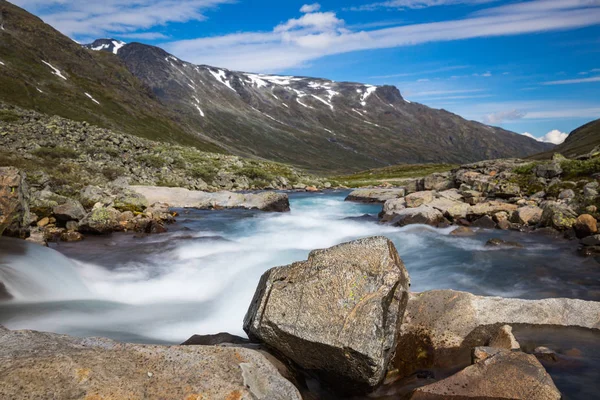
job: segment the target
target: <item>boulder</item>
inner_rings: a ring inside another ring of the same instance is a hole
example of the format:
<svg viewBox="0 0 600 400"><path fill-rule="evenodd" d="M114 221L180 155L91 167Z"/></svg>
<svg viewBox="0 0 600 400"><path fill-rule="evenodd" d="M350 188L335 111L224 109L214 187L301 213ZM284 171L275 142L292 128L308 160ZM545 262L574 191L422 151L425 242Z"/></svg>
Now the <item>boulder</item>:
<svg viewBox="0 0 600 400"><path fill-rule="evenodd" d="M471 225L472 227L484 229L492 229L496 228L496 223L493 219L493 218L487 215L485 215L473 221Z"/></svg>
<svg viewBox="0 0 600 400"><path fill-rule="evenodd" d="M290 382L282 377L274 366L259 352L247 348L203 346L166 346L127 344L101 338L76 338L64 335L31 331L10 331L0 327L0 358L2 362L2 382L0 386L0 397L6 399L29 398L82 399L223 399L301 400L300 394Z"/></svg>
<svg viewBox="0 0 600 400"><path fill-rule="evenodd" d="M66 231L68 232L63 232L60 236L61 241L68 242L75 242L82 241L84 238L82 234L78 232L74 231Z"/></svg>
<svg viewBox="0 0 600 400"><path fill-rule="evenodd" d="M592 216L588 214L581 214L576 220L573 226L576 234L577 238L581 239L592 235L598 232L596 219Z"/></svg>
<svg viewBox="0 0 600 400"><path fill-rule="evenodd" d="M466 217L469 211L469 205L463 202L459 201L454 201L446 198L440 197L442 198L435 199L431 202L427 204L428 206L438 210L446 217L453 221Z"/></svg>
<svg viewBox="0 0 600 400"><path fill-rule="evenodd" d="M538 300L526 300L510 298L476 296L470 293L447 290L437 290L411 295L400 331L394 364L401 376L408 376L418 370L434 368L453 368L469 365L471 358L471 348L488 344L501 325L558 326L600 329L600 302L585 301L575 299L553 298Z"/></svg>
<svg viewBox="0 0 600 400"><path fill-rule="evenodd" d="M575 196L575 192L571 189L565 189L560 192L558 196L558 199L567 200L573 199Z"/></svg>
<svg viewBox="0 0 600 400"><path fill-rule="evenodd" d="M582 240L579 242L585 246L600 246L600 234L596 234L596 235L589 236L582 239Z"/></svg>
<svg viewBox="0 0 600 400"><path fill-rule="evenodd" d="M542 208L543 210L540 222L544 226L551 227L560 230L566 230L571 228L575 224L577 216L575 211L565 204L553 201L548 201L543 204Z"/></svg>
<svg viewBox="0 0 600 400"><path fill-rule="evenodd" d="M434 226L436 226L446 220L440 211L427 205L423 205L415 208L407 208L396 213L394 215L393 219L391 219L391 223L397 226L404 226L414 224L424 224Z"/></svg>
<svg viewBox="0 0 600 400"><path fill-rule="evenodd" d="M4 301L12 299L13 297L8 290L5 285L1 280L0 282L0 301Z"/></svg>
<svg viewBox="0 0 600 400"><path fill-rule="evenodd" d="M547 179L551 179L557 177L561 175L563 171L560 165L560 162L556 162L543 163L538 165L534 167L534 172L536 176Z"/></svg>
<svg viewBox="0 0 600 400"><path fill-rule="evenodd" d="M287 194L269 191L257 193L237 193L224 191L213 193L198 191L191 191L184 188L166 187L144 186L131 186L130 188L147 199L149 204L162 203L168 204L170 207L179 208L216 209L217 208L237 208L256 209L264 211L281 212L285 212L289 211L289 199Z"/></svg>
<svg viewBox="0 0 600 400"><path fill-rule="evenodd" d="M499 247L508 248L506 247L515 248L521 248L525 247L521 244L517 242L507 241L501 239L495 238L491 238L493 239L489 239L486 243L485 246L490 247Z"/></svg>
<svg viewBox="0 0 600 400"><path fill-rule="evenodd" d="M127 211L136 212L142 212L150 205L146 197L132 190L126 189L121 189L118 193L113 201L113 207L118 210L123 212Z"/></svg>
<svg viewBox="0 0 600 400"><path fill-rule="evenodd" d="M406 192L405 188L399 188L381 189L375 188L373 189L358 189L354 190L346 197L345 201L350 201L370 203L384 203L389 200L399 198L405 196Z"/></svg>
<svg viewBox="0 0 600 400"><path fill-rule="evenodd" d="M244 320L244 329L252 340L260 341L292 360L302 368L314 372L322 379L342 390L357 392L370 390L382 382L395 348L398 331L408 297L409 279L408 274L392 242L383 237L372 237L338 245L328 249L312 251L309 255L308 260L269 270L262 276L249 309Z"/></svg>
<svg viewBox="0 0 600 400"><path fill-rule="evenodd" d="M463 196L459 191L458 189L447 189L449 190L438 191L437 194L438 198L443 199L445 199L453 201L461 201L463 200Z"/></svg>
<svg viewBox="0 0 600 400"><path fill-rule="evenodd" d="M471 228L463 226L460 226L452 231L449 235L456 236L464 237L467 236L473 236L476 234L475 233Z"/></svg>
<svg viewBox="0 0 600 400"><path fill-rule="evenodd" d="M381 215L384 220L390 219L390 217L406 208L406 203L405 198L396 198L388 200L384 203Z"/></svg>
<svg viewBox="0 0 600 400"><path fill-rule="evenodd" d="M443 380L416 389L411 398L415 400L432 400L447 399L474 400L487 399L544 400L561 400L561 394L555 385L551 377L540 363L535 356L523 353L504 350L493 351L482 360Z"/></svg>
<svg viewBox="0 0 600 400"><path fill-rule="evenodd" d="M455 184L451 172L445 172L443 173L434 173L425 177L423 180L424 190L432 190L439 191L446 190L454 188Z"/></svg>
<svg viewBox="0 0 600 400"><path fill-rule="evenodd" d="M419 207L425 204L432 202L434 198L434 191L420 191L422 192L417 192L410 194L405 197L406 203L407 208L414 208Z"/></svg>
<svg viewBox="0 0 600 400"><path fill-rule="evenodd" d="M86 214L86 212L82 205L76 200L69 199L64 203L53 207L53 214L57 221L62 224L65 224L70 221L79 221L83 219Z"/></svg>
<svg viewBox="0 0 600 400"><path fill-rule="evenodd" d="M52 215L54 207L65 203L70 200L69 198L62 196L48 190L43 190L38 192L32 192L30 197L30 207L31 211L35 213L40 218L48 217Z"/></svg>
<svg viewBox="0 0 600 400"><path fill-rule="evenodd" d="M512 332L512 327L509 325L502 325L490 340L488 346L490 347L511 350L520 350L520 345L514 336Z"/></svg>
<svg viewBox="0 0 600 400"><path fill-rule="evenodd" d="M104 207L100 205L96 207L80 221L79 228L80 231L85 233L100 234L105 234L110 233L116 230L120 230L119 217L121 212L111 207Z"/></svg>
<svg viewBox="0 0 600 400"><path fill-rule="evenodd" d="M30 212L28 204L29 192L25 180L25 176L18 169L11 167L0 167L0 235L22 236L26 235L30 221Z"/></svg>
<svg viewBox="0 0 600 400"><path fill-rule="evenodd" d="M492 216L498 212L504 211L510 214L519 208L517 205L499 201L494 200L490 201L473 205L469 210L469 217L474 219L474 218L486 215Z"/></svg>
<svg viewBox="0 0 600 400"><path fill-rule="evenodd" d="M87 186L80 191L79 198L82 205L88 209L90 209L97 203L101 203L104 205L109 205L112 201L112 199L108 193L104 190L97 186L93 186L89 185L91 186Z"/></svg>
<svg viewBox="0 0 600 400"><path fill-rule="evenodd" d="M543 211L540 207L534 206L525 206L519 208L513 213L511 218L512 222L524 225L537 225L541 220L542 215Z"/></svg>

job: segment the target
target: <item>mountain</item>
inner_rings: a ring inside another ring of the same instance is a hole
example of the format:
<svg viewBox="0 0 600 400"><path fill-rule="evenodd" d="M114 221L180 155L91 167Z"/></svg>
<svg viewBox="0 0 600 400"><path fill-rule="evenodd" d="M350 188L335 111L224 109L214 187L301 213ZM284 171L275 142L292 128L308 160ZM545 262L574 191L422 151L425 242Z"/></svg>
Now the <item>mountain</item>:
<svg viewBox="0 0 600 400"><path fill-rule="evenodd" d="M226 69L203 65L196 65L183 61L159 48L138 43L121 46L116 53L132 73L152 89L155 95L184 118L189 125L201 127L204 132L232 153L266 158L296 165L309 169L343 172L400 163L423 163L436 162L459 163L495 158L526 156L552 147L517 134L464 119L444 110L437 110L405 100L398 89L392 86L377 86L305 77L269 75L230 71ZM100 48L115 40L104 39L87 46L93 49ZM110 53L110 47L101 49Z"/></svg>
<svg viewBox="0 0 600 400"><path fill-rule="evenodd" d="M546 159L551 158L554 153L559 153L570 158L574 158L581 155L585 155L591 152L596 147L600 146L600 119L597 119L577 128L570 133L565 141L551 150L534 155L528 158L535 159Z"/></svg>
<svg viewBox="0 0 600 400"><path fill-rule="evenodd" d="M0 101L11 104L79 121L86 121L96 125L152 139L195 146L202 150L223 151L198 130L181 124L179 115L161 103L150 88L129 72L123 62L112 54L87 50L29 13L5 1L0 0L0 87Z"/></svg>

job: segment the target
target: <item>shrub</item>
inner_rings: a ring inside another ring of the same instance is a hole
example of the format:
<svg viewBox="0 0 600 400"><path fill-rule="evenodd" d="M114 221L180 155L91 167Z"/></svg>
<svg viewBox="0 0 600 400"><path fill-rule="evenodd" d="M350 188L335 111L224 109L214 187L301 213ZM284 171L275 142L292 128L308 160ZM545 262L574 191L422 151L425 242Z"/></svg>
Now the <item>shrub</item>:
<svg viewBox="0 0 600 400"><path fill-rule="evenodd" d="M102 173L107 180L112 181L124 175L126 171L124 168L120 167L116 167L108 166L110 167L105 167L102 169Z"/></svg>
<svg viewBox="0 0 600 400"><path fill-rule="evenodd" d="M561 168L563 169L563 173L566 178L570 178L583 177L589 176L595 173L600 173L600 157L596 157L588 160L566 160L561 163Z"/></svg>
<svg viewBox="0 0 600 400"><path fill-rule="evenodd" d="M273 175L261 168L257 166L246 166L241 169L238 173L247 177L252 180L257 180L270 181L274 179Z"/></svg>
<svg viewBox="0 0 600 400"><path fill-rule="evenodd" d="M73 149L57 146L55 147L41 147L33 151L33 154L37 156L42 158L55 160L62 159L74 159L78 157L79 153Z"/></svg>
<svg viewBox="0 0 600 400"><path fill-rule="evenodd" d="M515 173L521 175L528 175L533 173L533 170L537 164L535 163L529 163L517 167L512 171Z"/></svg>
<svg viewBox="0 0 600 400"><path fill-rule="evenodd" d="M20 116L17 114L9 110L0 110L0 121L8 123L15 122L20 120Z"/></svg>
<svg viewBox="0 0 600 400"><path fill-rule="evenodd" d="M165 166L165 160L158 156L149 154L145 154L147 155L143 155L136 157L136 160L140 163L142 163L149 167L157 168L161 168Z"/></svg>
<svg viewBox="0 0 600 400"><path fill-rule="evenodd" d="M189 174L194 178L201 179L206 182L209 183L213 181L217 173L217 169L215 167L208 165L196 165L189 170Z"/></svg>

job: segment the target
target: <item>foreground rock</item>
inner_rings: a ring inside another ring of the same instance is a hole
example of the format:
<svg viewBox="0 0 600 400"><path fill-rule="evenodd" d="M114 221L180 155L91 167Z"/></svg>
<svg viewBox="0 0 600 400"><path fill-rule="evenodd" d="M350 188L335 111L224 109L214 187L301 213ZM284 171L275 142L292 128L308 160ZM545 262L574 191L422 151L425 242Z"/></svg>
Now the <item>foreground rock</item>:
<svg viewBox="0 0 600 400"><path fill-rule="evenodd" d="M528 300L494 297L476 296L470 293L447 290L440 290L411 295L402 325L394 363L402 375L409 375L418 370L433 368L446 368L469 365L471 348L487 345L496 335L499 327L506 324L511 325L519 324L576 327L600 329L600 302L596 302L571 299L558 299Z"/></svg>
<svg viewBox="0 0 600 400"><path fill-rule="evenodd" d="M300 394L292 384L281 376L275 367L259 352L245 348L190 346L160 346L125 344L102 338L90 338L82 339L61 335L29 331L10 331L0 327L0 398L7 399L41 398L71 399L222 399L301 400Z"/></svg>
<svg viewBox="0 0 600 400"><path fill-rule="evenodd" d="M373 237L343 244L327 249L310 252L308 260L269 270L262 276L250 307L244 321L244 328L251 339L261 341L290 359L304 369L315 373L319 377L343 390L368 390L378 385L383 379L394 350L399 327L408 298L409 278L405 268L394 246L387 238Z"/></svg>
<svg viewBox="0 0 600 400"><path fill-rule="evenodd" d="M130 188L147 199L150 204L157 203L165 203L174 208L192 208L203 209L226 208L235 208L258 209L263 211L284 212L289 211L289 200L287 194L274 192L248 193L237 193L224 191L213 193L198 191L192 191L182 188L177 188L146 186L131 186Z"/></svg>
<svg viewBox="0 0 600 400"><path fill-rule="evenodd" d="M561 394L548 374L535 356L523 353L497 349L493 349L492 353L484 359L447 378L432 384L417 389L410 399L419 400L458 399L462 400L475 399L512 399L535 400L561 400Z"/></svg>
<svg viewBox="0 0 600 400"><path fill-rule="evenodd" d="M384 203L389 200L398 198L406 196L406 188L394 188L386 189L374 188L372 189L360 189L354 190L346 197L345 201L352 201L370 203Z"/></svg>
<svg viewBox="0 0 600 400"><path fill-rule="evenodd" d="M13 236L25 236L30 220L28 201L28 192L23 173L15 168L9 167L2 167L0 170L0 235L5 234Z"/></svg>

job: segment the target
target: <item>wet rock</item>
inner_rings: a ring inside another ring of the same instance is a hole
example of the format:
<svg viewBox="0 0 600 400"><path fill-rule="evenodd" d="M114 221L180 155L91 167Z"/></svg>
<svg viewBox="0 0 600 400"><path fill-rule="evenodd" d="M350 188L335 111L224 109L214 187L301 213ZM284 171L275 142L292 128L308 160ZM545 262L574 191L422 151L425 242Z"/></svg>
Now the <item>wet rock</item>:
<svg viewBox="0 0 600 400"><path fill-rule="evenodd" d="M450 235L455 236L473 236L476 234L475 233L471 228L463 226L461 226L451 232Z"/></svg>
<svg viewBox="0 0 600 400"><path fill-rule="evenodd" d="M517 242L507 241L500 239L496 238L492 238L487 241L485 245L488 247L507 247L518 248L522 248L525 247L521 244Z"/></svg>
<svg viewBox="0 0 600 400"><path fill-rule="evenodd" d="M434 191L420 191L422 192L417 192L410 194L405 197L406 205L409 208L415 208L432 202L434 198Z"/></svg>
<svg viewBox="0 0 600 400"><path fill-rule="evenodd" d="M541 300L526 300L509 298L476 296L470 293L447 290L437 290L411 295L400 331L394 364L401 376L408 376L418 370L437 368L452 368L468 365L471 360L471 348L488 344L501 325L566 326L600 329L600 302L596 302L571 299L550 298Z"/></svg>
<svg viewBox="0 0 600 400"><path fill-rule="evenodd" d="M536 357L538 360L546 362L554 362L558 361L558 357L555 351L554 351L547 347L541 346L535 348L533 353Z"/></svg>
<svg viewBox="0 0 600 400"><path fill-rule="evenodd" d="M596 234L596 235L589 236L582 239L582 240L579 242L585 246L600 246L600 234Z"/></svg>
<svg viewBox="0 0 600 400"><path fill-rule="evenodd" d="M251 343L248 339L222 332L217 334L211 335L194 335L181 344L184 345L196 345L211 346L225 344L240 344L242 345Z"/></svg>
<svg viewBox="0 0 600 400"><path fill-rule="evenodd" d="M434 226L436 226L446 220L440 211L427 205L423 205L415 208L407 208L396 213L394 215L393 219L391 219L391 223L397 226L404 226L414 224L424 224Z"/></svg>
<svg viewBox="0 0 600 400"><path fill-rule="evenodd" d="M576 223L577 213L568 206L564 204L553 201L548 201L543 204L543 213L540 221L542 225L554 228L561 231L569 229Z"/></svg>
<svg viewBox="0 0 600 400"><path fill-rule="evenodd" d="M579 254L585 257L593 257L600 256L600 246L583 246L578 249Z"/></svg>
<svg viewBox="0 0 600 400"><path fill-rule="evenodd" d="M167 229L159 222L155 220L150 220L146 226L145 227L145 232L149 234L155 234L166 233Z"/></svg>
<svg viewBox="0 0 600 400"><path fill-rule="evenodd" d="M405 188L378 189L377 188L373 189L358 189L354 190L346 197L345 201L351 201L371 203L384 203L391 199L396 199L405 196L406 192Z"/></svg>
<svg viewBox="0 0 600 400"><path fill-rule="evenodd" d="M588 214L581 214L576 220L573 226L576 234L577 238L581 239L592 235L598 232L596 219L592 216Z"/></svg>
<svg viewBox="0 0 600 400"><path fill-rule="evenodd" d="M382 382L395 347L398 331L408 296L409 281L408 274L392 242L382 237L372 237L338 245L328 249L312 251L308 260L269 270L262 277L244 321L244 329L251 339L260 341L289 358L304 369L315 372L320 378L345 391L360 391L369 390Z"/></svg>
<svg viewBox="0 0 600 400"><path fill-rule="evenodd" d="M429 385L417 389L410 399L419 400L458 399L462 400L475 399L511 399L534 400L561 400L561 394L544 368L534 356L519 352L501 350L479 361L450 377Z"/></svg>
<svg viewBox="0 0 600 400"><path fill-rule="evenodd" d="M393 219L394 215L399 212L406 208L406 202L404 198L397 198L388 200L384 203L382 211L380 215L382 222L388 222Z"/></svg>
<svg viewBox="0 0 600 400"><path fill-rule="evenodd" d="M69 221L79 221L83 219L86 214L85 210L79 202L75 200L69 199L64 203L60 205L53 207L53 214L57 221L63 224Z"/></svg>
<svg viewBox="0 0 600 400"><path fill-rule="evenodd" d="M112 207L107 207L100 206L96 207L80 221L79 228L80 231L85 233L100 234L107 234L120 229L119 220L120 212Z"/></svg>
<svg viewBox="0 0 600 400"><path fill-rule="evenodd" d="M484 229L494 229L496 226L496 224L492 218L493 217L487 216L489 215L484 215L484 216L474 221L473 222L471 226L474 227Z"/></svg>
<svg viewBox="0 0 600 400"><path fill-rule="evenodd" d="M512 218L512 222L524 225L537 225L540 221L542 217L543 211L540 207L534 206L526 206L517 209L513 214Z"/></svg>
<svg viewBox="0 0 600 400"><path fill-rule="evenodd" d="M82 241L84 238L82 234L78 232L74 231L66 231L68 232L63 232L60 236L61 241L68 242L75 242Z"/></svg>
<svg viewBox="0 0 600 400"><path fill-rule="evenodd" d="M146 197L132 190L126 189L121 189L116 197L113 202L113 207L118 210L122 212L128 211L135 212L142 212L150 205Z"/></svg>
<svg viewBox="0 0 600 400"><path fill-rule="evenodd" d="M48 247L48 243L46 239L44 231L40 228L34 228L30 230L30 235L26 240L26 241L40 245L46 247Z"/></svg>
<svg viewBox="0 0 600 400"><path fill-rule="evenodd" d="M8 290L5 285L1 280L0 282L0 301L4 301L12 299L13 297Z"/></svg>
<svg viewBox="0 0 600 400"><path fill-rule="evenodd" d="M520 345L514 336L512 332L512 327L509 325L502 325L497 331L494 336L492 336L488 345L490 347L511 350L520 350Z"/></svg>
<svg viewBox="0 0 600 400"><path fill-rule="evenodd" d="M63 335L30 331L10 331L0 327L0 357L3 361L2 385L0 385L0 397L5 399L30 398L42 399L52 392L52 398L63 399L140 399L144 398L195 399L206 398L217 399L301 400L299 392L288 380L284 379L273 365L259 352L247 348L203 346L164 346L127 344L101 338L76 338ZM23 377L36 377L29 380Z"/></svg>
<svg viewBox="0 0 600 400"><path fill-rule="evenodd" d="M27 232L30 222L30 211L28 203L29 193L25 180L24 174L17 169L12 167L0 167L0 236L4 234L12 236L25 236Z"/></svg>

